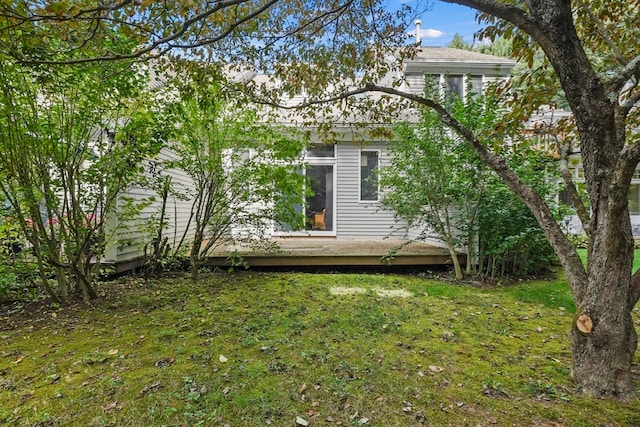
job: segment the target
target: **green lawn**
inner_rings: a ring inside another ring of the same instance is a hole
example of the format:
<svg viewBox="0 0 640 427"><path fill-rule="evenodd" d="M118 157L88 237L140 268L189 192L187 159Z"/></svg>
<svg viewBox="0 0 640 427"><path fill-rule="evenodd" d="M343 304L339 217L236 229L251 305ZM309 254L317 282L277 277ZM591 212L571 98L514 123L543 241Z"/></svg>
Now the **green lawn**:
<svg viewBox="0 0 640 427"><path fill-rule="evenodd" d="M585 398L574 393L570 377L571 358L568 329L574 309L563 281L528 281L516 286L489 288L444 284L424 277L391 275L255 273L232 274L211 274L196 285L180 277L148 282L131 279L105 285L106 297L93 308L44 308L28 318L6 306L1 309L0 354L0 423L11 425L144 426L148 425L259 426L295 426L297 417L313 426L640 426L640 402L623 403Z"/></svg>
<svg viewBox="0 0 640 427"><path fill-rule="evenodd" d="M640 249L636 249L634 252L633 271L637 271L640 267ZM578 252L584 263L585 262L586 263L587 254L587 250L585 249L579 249Z"/></svg>

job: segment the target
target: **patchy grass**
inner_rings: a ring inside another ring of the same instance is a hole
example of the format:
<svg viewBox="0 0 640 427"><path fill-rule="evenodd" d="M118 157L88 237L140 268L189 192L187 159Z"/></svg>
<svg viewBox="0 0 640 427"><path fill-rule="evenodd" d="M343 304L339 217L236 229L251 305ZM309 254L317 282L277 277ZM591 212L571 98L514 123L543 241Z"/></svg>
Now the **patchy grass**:
<svg viewBox="0 0 640 427"><path fill-rule="evenodd" d="M445 284L415 276L263 273L205 276L197 285L182 277L146 282L131 279L106 285L107 297L94 307L43 308L34 315L24 317L4 306L0 353L0 423L11 425L143 426L148 425L295 426L297 416L312 425L375 426L640 426L640 404L591 399L574 394L570 377L571 358L568 328L574 309L563 281L538 281L494 289Z"/></svg>

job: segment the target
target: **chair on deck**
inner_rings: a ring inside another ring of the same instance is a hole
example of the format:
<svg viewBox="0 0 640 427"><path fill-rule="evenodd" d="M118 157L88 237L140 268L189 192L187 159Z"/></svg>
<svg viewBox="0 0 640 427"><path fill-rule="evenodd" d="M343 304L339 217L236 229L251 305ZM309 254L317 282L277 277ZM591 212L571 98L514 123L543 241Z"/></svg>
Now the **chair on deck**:
<svg viewBox="0 0 640 427"><path fill-rule="evenodd" d="M325 222L326 216L326 209L323 209L322 211L314 213L312 219L312 229L315 230L322 230L322 231L326 230L326 226Z"/></svg>

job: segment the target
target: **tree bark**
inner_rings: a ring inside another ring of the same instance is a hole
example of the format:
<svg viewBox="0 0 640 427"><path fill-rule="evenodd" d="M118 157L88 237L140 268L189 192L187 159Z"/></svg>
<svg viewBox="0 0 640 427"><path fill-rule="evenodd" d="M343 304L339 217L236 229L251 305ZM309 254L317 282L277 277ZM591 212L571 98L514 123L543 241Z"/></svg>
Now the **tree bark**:
<svg viewBox="0 0 640 427"><path fill-rule="evenodd" d="M196 220L197 225L192 245L190 252L190 268L191 278L194 282L198 280L199 276L199 272L201 265L201 258L200 253L203 241L203 226L200 221Z"/></svg>
<svg viewBox="0 0 640 427"><path fill-rule="evenodd" d="M631 372L630 368L637 343L637 337L633 322L628 310L622 309L615 299L614 292L610 292L610 296L614 301L609 300L606 304L593 305L588 315L594 318L594 327L590 333L582 333L574 323L572 330L573 360L573 376L580 390L584 393L593 397L606 396L626 400L630 399L633 395Z"/></svg>

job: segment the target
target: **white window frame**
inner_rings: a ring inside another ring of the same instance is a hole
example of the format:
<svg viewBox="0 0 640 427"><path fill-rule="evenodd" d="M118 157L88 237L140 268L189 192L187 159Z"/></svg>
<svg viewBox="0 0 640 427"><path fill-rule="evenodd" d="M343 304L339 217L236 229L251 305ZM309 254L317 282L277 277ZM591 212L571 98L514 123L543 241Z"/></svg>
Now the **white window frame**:
<svg viewBox="0 0 640 427"><path fill-rule="evenodd" d="M333 166L333 180L331 184L333 187L333 192L332 201L333 205L331 221L332 225L332 230L328 231L310 230L284 231L273 231L271 236L280 237L290 236L299 237L315 237L319 236L326 237L335 237L337 234L337 186L338 164L337 160L338 154L338 146L334 145L333 157L315 157L309 155L309 150L305 149L303 152L303 159L298 163L306 177L307 166ZM306 216L305 208L303 207L302 215Z"/></svg>

